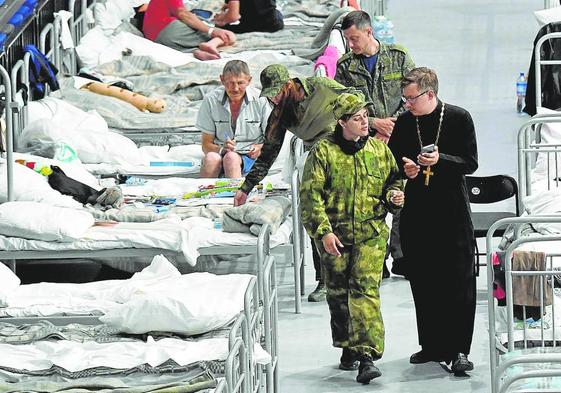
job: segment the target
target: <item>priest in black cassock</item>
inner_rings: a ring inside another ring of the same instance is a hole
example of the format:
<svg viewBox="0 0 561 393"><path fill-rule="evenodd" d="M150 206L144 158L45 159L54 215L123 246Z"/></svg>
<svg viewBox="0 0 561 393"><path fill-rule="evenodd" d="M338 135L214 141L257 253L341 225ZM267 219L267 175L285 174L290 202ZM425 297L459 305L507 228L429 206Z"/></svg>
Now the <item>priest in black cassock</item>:
<svg viewBox="0 0 561 393"><path fill-rule="evenodd" d="M451 370L457 376L473 369L473 363L468 360L473 335L476 294L476 282L474 264L474 238L473 227L470 217L470 208L464 175L473 173L478 168L476 139L473 121L467 110L441 101L438 97L438 80L434 71L425 67L419 67L409 72L402 81L403 100L407 111L397 119L389 145L399 166L402 176L407 180L405 190L405 204L401 213L400 233L402 249L408 264L407 269L416 310L418 337L421 350L410 357L410 362L414 364L436 361L444 361L451 365Z"/></svg>

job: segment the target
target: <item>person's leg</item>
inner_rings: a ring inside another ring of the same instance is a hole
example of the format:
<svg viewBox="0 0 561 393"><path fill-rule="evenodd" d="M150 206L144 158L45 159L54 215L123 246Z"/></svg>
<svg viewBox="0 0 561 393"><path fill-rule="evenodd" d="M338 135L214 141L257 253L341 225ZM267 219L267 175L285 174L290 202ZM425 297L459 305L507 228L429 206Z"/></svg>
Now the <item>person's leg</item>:
<svg viewBox="0 0 561 393"><path fill-rule="evenodd" d="M200 173L200 178L217 178L219 175L222 168L222 157L218 153L214 152L210 152L205 155L202 163Z"/></svg>
<svg viewBox="0 0 561 393"><path fill-rule="evenodd" d="M312 255L315 273L315 279L318 283L316 288L309 294L308 299L309 302L318 302L326 300L326 287L324 282L324 278L322 270L322 265L319 251L318 250L314 241L312 241Z"/></svg>
<svg viewBox="0 0 561 393"><path fill-rule="evenodd" d="M206 52L212 55L216 56L216 58L220 58L218 47L224 45L224 41L221 38L215 37L204 43L199 44L199 49L204 52Z"/></svg>
<svg viewBox="0 0 561 393"><path fill-rule="evenodd" d="M405 276L407 279L407 263L406 259L403 254L401 246L399 223L400 223L400 212L396 212L393 216L391 231L390 236L390 245L389 247L392 258L393 259L391 271L393 274Z"/></svg>
<svg viewBox="0 0 561 393"><path fill-rule="evenodd" d="M380 307L379 287L381 282L381 275L386 251L388 234L387 228L376 238L353 246L353 251L350 259L349 306L350 321L349 326L349 340L352 350L359 354L360 365L356 381L367 385L372 379L382 376L380 370L374 365L374 361L382 357L384 349L384 338L385 332Z"/></svg>
<svg viewBox="0 0 561 393"><path fill-rule="evenodd" d="M350 255L350 250L343 250L340 257L338 257L328 254L323 248L321 241L315 241L314 248L317 248L321 259L321 263L324 267L324 274L327 296L327 301L329 308L331 318L330 322L333 344L332 346L345 349L349 347L349 295L348 263Z"/></svg>
<svg viewBox="0 0 561 393"><path fill-rule="evenodd" d="M242 160L241 156L235 152L229 152L224 155L222 160L224 172L226 178L241 178Z"/></svg>
<svg viewBox="0 0 561 393"><path fill-rule="evenodd" d="M208 40L208 36L191 28L179 20L175 20L167 25L158 35L154 42L158 43L183 52L191 52L195 49L202 43Z"/></svg>

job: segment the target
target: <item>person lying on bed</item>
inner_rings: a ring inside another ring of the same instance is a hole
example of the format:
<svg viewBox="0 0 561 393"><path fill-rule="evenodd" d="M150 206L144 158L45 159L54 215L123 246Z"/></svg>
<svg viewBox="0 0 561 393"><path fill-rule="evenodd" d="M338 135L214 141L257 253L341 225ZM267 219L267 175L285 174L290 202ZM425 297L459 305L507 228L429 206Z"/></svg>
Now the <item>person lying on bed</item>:
<svg viewBox="0 0 561 393"><path fill-rule="evenodd" d="M275 32L284 28L283 15L276 7L276 0L226 0L222 8L222 12L218 13L213 19L216 26L222 27L235 33L257 32Z"/></svg>
<svg viewBox="0 0 561 393"><path fill-rule="evenodd" d="M260 75L262 89L261 96L266 97L273 104L273 109L267 125L262 153L251 170L247 175L243 184L234 197L235 206L241 205L245 203L250 192L267 174L270 168L280 152L287 129L303 140L306 150L310 149L316 142L335 130L336 120L333 116L333 105L337 97L343 93L355 93L357 89L346 87L331 79L323 77L291 78L286 67L279 64L272 64L263 69ZM312 247L314 264L316 275L317 287L308 297L308 301L317 302L325 300L326 290L322 276L319 255L315 247Z"/></svg>
<svg viewBox="0 0 561 393"><path fill-rule="evenodd" d="M200 178L217 178L222 172L226 178L239 178L250 170L255 160L261 153L267 121L271 112L267 99L259 97L260 91L250 86L251 78L248 64L240 60L231 60L225 64L220 79L223 85L204 97L197 117L196 126L202 133L202 148L205 155L201 167Z"/></svg>
<svg viewBox="0 0 561 393"><path fill-rule="evenodd" d="M227 45L232 45L235 41L234 33L223 29L210 27L191 12L185 9L182 0L151 0L146 10L143 23L143 32L146 38L161 44L183 52L192 52L195 57L200 60L211 60L220 58L218 48Z"/></svg>

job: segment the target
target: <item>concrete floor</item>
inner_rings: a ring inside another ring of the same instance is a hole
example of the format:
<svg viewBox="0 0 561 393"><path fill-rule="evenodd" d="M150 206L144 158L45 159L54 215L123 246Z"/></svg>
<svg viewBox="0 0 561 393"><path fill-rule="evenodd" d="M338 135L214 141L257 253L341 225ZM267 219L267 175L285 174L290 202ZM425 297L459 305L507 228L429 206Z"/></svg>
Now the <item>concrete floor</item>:
<svg viewBox="0 0 561 393"><path fill-rule="evenodd" d="M474 118L478 139L480 168L475 174L484 175L503 173L517 177L516 140L518 128L528 117L516 114L515 80L519 72L528 70L534 38L538 28L532 12L544 7L542 0L469 0L444 1L426 0L422 1L389 1L387 15L393 20L396 39L408 48L416 64L430 67L436 70L440 81L440 97L445 101L462 106L469 110ZM486 272L483 268L478 281L478 295L475 334L470 358L475 364L475 369L467 378L456 378L448 374L436 363L414 366L408 363L409 355L418 350L414 309L408 282L395 276L384 281L381 288L382 310L386 328L386 351L383 358L377 364L384 375L365 387L355 382L356 372L345 372L337 369L340 352L331 346L327 303L309 303L304 300L302 315L293 315L293 300L290 295L290 269L279 268L281 283L279 332L280 340L280 383L282 393L318 393L371 391L384 392L490 392L490 384L487 324ZM313 267L307 266L306 294L313 289ZM474 210L485 208L474 206Z"/></svg>

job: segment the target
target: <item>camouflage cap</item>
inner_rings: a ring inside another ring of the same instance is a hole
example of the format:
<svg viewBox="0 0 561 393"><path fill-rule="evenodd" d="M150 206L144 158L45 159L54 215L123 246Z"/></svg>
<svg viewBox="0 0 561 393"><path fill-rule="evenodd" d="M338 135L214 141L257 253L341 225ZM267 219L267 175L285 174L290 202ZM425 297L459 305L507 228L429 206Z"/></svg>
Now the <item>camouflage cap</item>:
<svg viewBox="0 0 561 393"><path fill-rule="evenodd" d="M269 98L277 95L280 91L282 87L290 78L289 73L286 67L282 65L278 64L272 64L263 69L260 75L260 79L262 87L262 90L260 96Z"/></svg>
<svg viewBox="0 0 561 393"><path fill-rule="evenodd" d="M370 102L367 102L363 94L359 92L353 94L347 93L343 93L338 96L334 102L333 111L335 119L339 119L345 115L353 115L366 106L370 104Z"/></svg>

